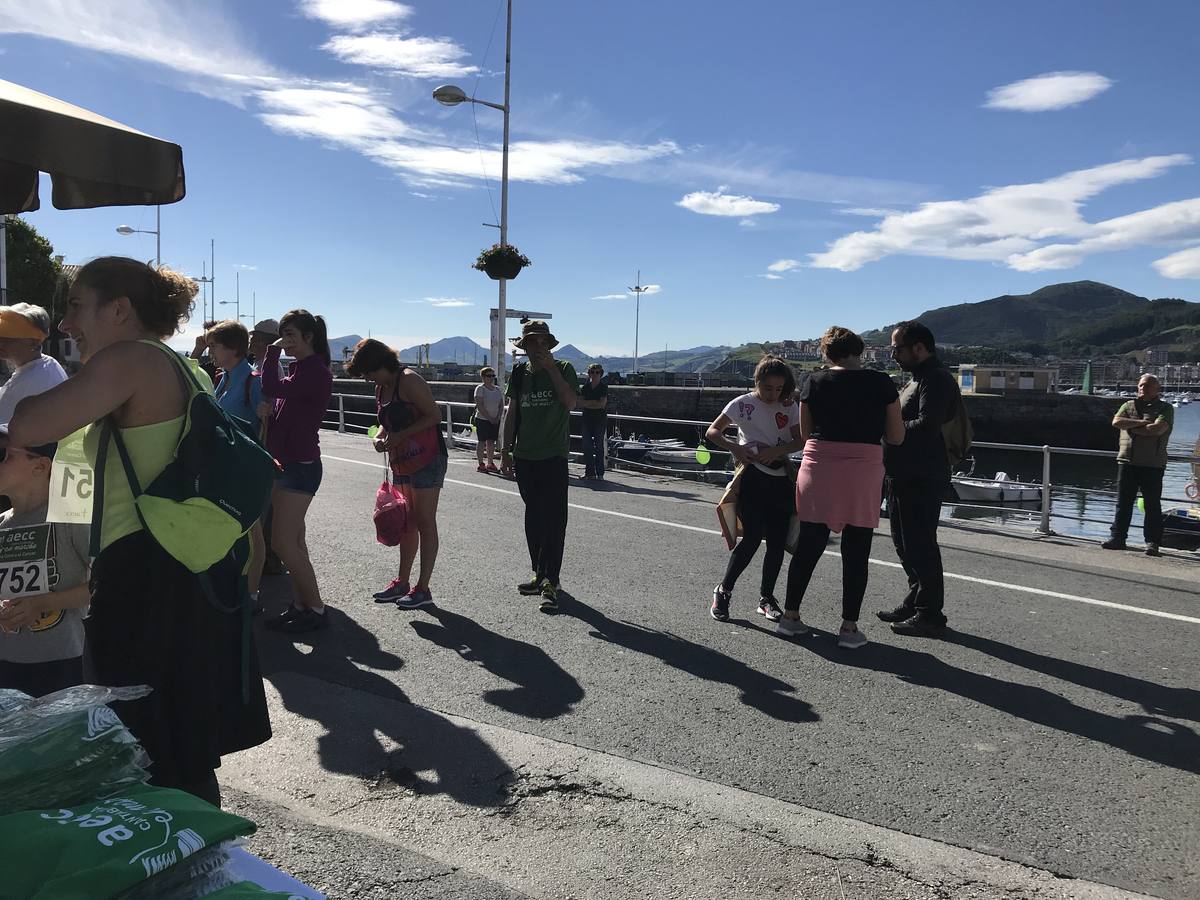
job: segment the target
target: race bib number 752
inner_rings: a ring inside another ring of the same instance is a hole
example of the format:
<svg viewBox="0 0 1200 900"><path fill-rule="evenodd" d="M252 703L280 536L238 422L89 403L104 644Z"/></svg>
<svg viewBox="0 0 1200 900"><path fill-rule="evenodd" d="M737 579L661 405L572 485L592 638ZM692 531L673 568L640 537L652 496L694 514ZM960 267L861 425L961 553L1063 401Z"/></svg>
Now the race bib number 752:
<svg viewBox="0 0 1200 900"><path fill-rule="evenodd" d="M79 431L60 442L54 458L52 469L47 521L77 524L90 524L92 520L94 473L83 449L83 431Z"/></svg>

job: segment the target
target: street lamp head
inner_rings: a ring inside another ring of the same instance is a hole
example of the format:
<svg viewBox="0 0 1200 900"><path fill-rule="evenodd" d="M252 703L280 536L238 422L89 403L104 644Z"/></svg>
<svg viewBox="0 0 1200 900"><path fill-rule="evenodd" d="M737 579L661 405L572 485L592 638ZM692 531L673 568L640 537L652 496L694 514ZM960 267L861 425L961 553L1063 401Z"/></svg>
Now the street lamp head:
<svg viewBox="0 0 1200 900"><path fill-rule="evenodd" d="M444 85L435 89L432 96L439 103L445 106L455 106L469 99L465 92L459 87L452 85Z"/></svg>
<svg viewBox="0 0 1200 900"><path fill-rule="evenodd" d="M130 226L126 225L121 225L116 228L117 233L124 235L130 235L135 233L135 229Z"/></svg>

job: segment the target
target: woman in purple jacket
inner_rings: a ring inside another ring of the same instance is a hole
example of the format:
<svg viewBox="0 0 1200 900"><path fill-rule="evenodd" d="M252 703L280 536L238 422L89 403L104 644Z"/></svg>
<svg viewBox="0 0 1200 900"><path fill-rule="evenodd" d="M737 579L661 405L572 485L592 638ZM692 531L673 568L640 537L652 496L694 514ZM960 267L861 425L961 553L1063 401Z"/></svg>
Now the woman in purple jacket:
<svg viewBox="0 0 1200 900"><path fill-rule="evenodd" d="M267 435L267 448L281 468L272 493L273 512L271 546L289 571L294 601L282 614L266 623L266 627L291 633L309 632L327 627L328 622L305 540L305 516L323 477L318 434L333 390L326 325L323 319L302 309L289 312L280 320L280 339L267 349L263 367L262 394L275 400ZM295 360L287 377L280 377L279 359L283 350Z"/></svg>

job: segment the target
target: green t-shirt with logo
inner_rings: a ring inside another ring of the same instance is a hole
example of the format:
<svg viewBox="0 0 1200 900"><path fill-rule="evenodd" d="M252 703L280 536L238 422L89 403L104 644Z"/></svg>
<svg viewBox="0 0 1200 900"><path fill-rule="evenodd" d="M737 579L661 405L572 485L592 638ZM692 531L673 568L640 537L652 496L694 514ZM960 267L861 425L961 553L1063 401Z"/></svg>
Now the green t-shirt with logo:
<svg viewBox="0 0 1200 900"><path fill-rule="evenodd" d="M533 371L529 363L522 363L514 368L506 388L506 396L511 399L518 394L519 414L514 451L515 458L534 461L569 455L570 412L561 402L550 374L545 371ZM578 394L578 377L570 362L555 360L564 381Z"/></svg>
<svg viewBox="0 0 1200 900"><path fill-rule="evenodd" d="M1148 400L1129 400L1118 409L1117 417L1141 419L1150 425L1164 419L1168 426L1165 432L1156 436L1132 433L1124 428L1120 432L1118 460L1136 466L1165 468L1168 461L1168 444L1174 420L1174 407L1163 399Z"/></svg>

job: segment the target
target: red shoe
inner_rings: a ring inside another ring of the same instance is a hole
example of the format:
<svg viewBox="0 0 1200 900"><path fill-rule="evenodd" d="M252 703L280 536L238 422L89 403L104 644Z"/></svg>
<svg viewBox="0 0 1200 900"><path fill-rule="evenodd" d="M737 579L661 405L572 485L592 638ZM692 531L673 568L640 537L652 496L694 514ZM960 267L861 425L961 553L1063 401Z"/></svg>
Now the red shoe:
<svg viewBox="0 0 1200 900"><path fill-rule="evenodd" d="M486 473L489 469L484 465L480 463L477 467L477 472L482 473Z"/></svg>
<svg viewBox="0 0 1200 900"><path fill-rule="evenodd" d="M489 462L486 467L486 471L490 473L497 473L501 470L493 463Z"/></svg>

